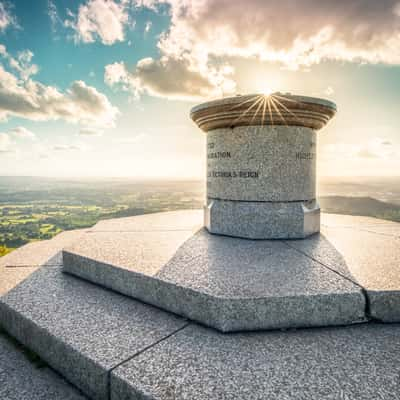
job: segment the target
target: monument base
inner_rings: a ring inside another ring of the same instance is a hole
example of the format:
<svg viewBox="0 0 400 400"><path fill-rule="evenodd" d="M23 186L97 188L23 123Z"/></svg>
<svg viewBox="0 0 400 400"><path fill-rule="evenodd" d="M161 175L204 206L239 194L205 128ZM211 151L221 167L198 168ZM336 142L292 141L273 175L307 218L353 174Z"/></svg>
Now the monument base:
<svg viewBox="0 0 400 400"><path fill-rule="evenodd" d="M287 202L255 202L208 199L207 205L204 206L204 225L210 233L244 238L251 239L301 239L320 231L320 208L316 200Z"/></svg>

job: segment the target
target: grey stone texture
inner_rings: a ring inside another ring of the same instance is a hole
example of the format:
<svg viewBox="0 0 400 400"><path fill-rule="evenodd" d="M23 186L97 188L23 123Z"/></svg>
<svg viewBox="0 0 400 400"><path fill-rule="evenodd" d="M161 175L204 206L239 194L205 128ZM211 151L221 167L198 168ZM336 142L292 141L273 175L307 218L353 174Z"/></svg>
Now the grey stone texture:
<svg viewBox="0 0 400 400"><path fill-rule="evenodd" d="M191 230L153 230L152 215L147 215L150 231L134 232L91 232L81 237L79 241L65 249L63 253L64 263L63 270L100 285L226 332L231 331L345 324L364 321L365 300L360 288L348 280L279 241L252 241L209 234L204 228L193 234ZM141 219L145 227L145 218Z"/></svg>
<svg viewBox="0 0 400 400"><path fill-rule="evenodd" d="M207 132L207 199L204 209L206 225L211 233L247 238L274 239L302 238L319 231L318 205L313 206L312 216L301 208L310 209L305 203L316 200L316 174L317 130L323 127L336 113L336 105L325 100L279 93L274 93L267 96L260 94L238 96L216 100L198 105L191 110L191 118L203 131ZM213 200L224 201L212 210ZM234 202L245 202L245 204L234 204ZM232 201L228 206L226 201Z"/></svg>
<svg viewBox="0 0 400 400"><path fill-rule="evenodd" d="M314 200L303 202L251 202L210 199L204 209L204 225L210 233L252 239L298 239L307 237L320 231L320 209L318 203Z"/></svg>
<svg viewBox="0 0 400 400"><path fill-rule="evenodd" d="M40 365L34 362L27 356L25 351L0 332L0 398L3 400L46 400L50 399L65 400L83 400L87 399L84 395L65 381L58 375L46 366Z"/></svg>
<svg viewBox="0 0 400 400"><path fill-rule="evenodd" d="M84 230L76 230L72 231L65 231L48 240L29 243L0 258L0 296L6 293L31 274L38 269L38 267L46 263L49 266L56 266L62 264L62 256L61 251L63 247L74 242L83 234Z"/></svg>
<svg viewBox="0 0 400 400"><path fill-rule="evenodd" d="M246 399L333 400L400 399L400 325L370 322L351 326L262 332L223 333L197 325L171 314L60 272L57 252L54 258L0 300L0 325L93 399L131 400ZM365 306L364 295L369 299L368 310L374 318L399 322L399 224L368 218L322 214L322 234L303 240L252 241L208 234L205 230L198 231L200 211L185 211L108 221L81 236L70 248L81 248L82 254L77 256L89 277L95 276L91 266L98 268L99 283L116 282L126 291L142 288L144 293L152 292L155 299L200 309L212 318L245 316L242 309L235 315L229 307L247 303L256 312L265 305L264 300L277 312L261 318L290 318L296 311L296 300L308 319L326 313L329 319L337 311L346 314L351 306L356 311ZM79 400L84 398L47 367L40 369L28 364L22 353L12 350L0 333L0 399L44 399ZM215 309L215 299L223 301ZM103 266L99 260L105 257L107 262ZM122 265L112 265L122 259ZM93 254L88 250L95 244ZM362 296L360 284L365 285ZM161 254L154 255L150 248ZM270 298L263 297L268 291Z"/></svg>
<svg viewBox="0 0 400 400"><path fill-rule="evenodd" d="M130 217L105 220L100 221L93 227L89 231L96 232L132 232L155 231L172 231L189 230L194 231L202 227L202 211L197 209L198 210L183 210L155 213L141 215Z"/></svg>
<svg viewBox="0 0 400 400"><path fill-rule="evenodd" d="M311 200L316 198L316 132L309 128L298 126L266 126L242 126L231 128L216 129L207 133L207 197L213 199L247 201L278 202Z"/></svg>
<svg viewBox="0 0 400 400"><path fill-rule="evenodd" d="M357 226L323 226L321 234L310 238L305 241L293 241L287 242L290 246L299 250L304 254L316 260L335 271L347 277L364 288L368 297L369 313L371 317L386 322L400 322L400 237L386 232L386 224L378 224L373 226L361 223ZM388 224L391 232L394 228L393 224Z"/></svg>
<svg viewBox="0 0 400 400"><path fill-rule="evenodd" d="M331 400L335 399L358 400L393 400L400 399L400 362L400 325L389 325L368 324L349 327L301 330L297 331L230 334L222 334L192 324L154 347L146 351L114 370L111 375L111 400L181 400L185 399L256 400Z"/></svg>
<svg viewBox="0 0 400 400"><path fill-rule="evenodd" d="M118 365L184 326L186 322L182 319L146 305L65 274L58 267L43 267L0 299L0 326L20 342L35 352L47 363L80 389L92 399L108 399L109 372Z"/></svg>
<svg viewBox="0 0 400 400"><path fill-rule="evenodd" d="M12 268L21 267L19 268L28 267L37 267L46 263L56 255L63 247L68 245L79 239L79 236L85 232L85 230L75 230L71 231L65 231L48 240L33 242L29 243L15 251L12 252L0 258L0 267ZM54 265L58 265L60 261L54 261Z"/></svg>

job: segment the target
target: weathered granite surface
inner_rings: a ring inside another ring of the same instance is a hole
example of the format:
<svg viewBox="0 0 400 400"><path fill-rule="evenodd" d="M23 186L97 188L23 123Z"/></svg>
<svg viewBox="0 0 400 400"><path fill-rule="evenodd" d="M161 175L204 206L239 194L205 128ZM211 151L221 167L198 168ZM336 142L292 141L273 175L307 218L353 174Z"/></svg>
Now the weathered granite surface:
<svg viewBox="0 0 400 400"><path fill-rule="evenodd" d="M179 210L177 211L164 212L141 215L130 217L112 219L99 221L94 227L90 228L90 231L119 232L173 231L186 230L194 231L202 227L202 210Z"/></svg>
<svg viewBox="0 0 400 400"><path fill-rule="evenodd" d="M189 231L112 232L92 232L82 236L78 242L63 251L64 265L63 270L116 291L224 331L231 331L345 324L364 321L365 300L360 287L279 241L252 241L209 234L204 228L194 234Z"/></svg>
<svg viewBox="0 0 400 400"><path fill-rule="evenodd" d="M141 351L185 326L186 321L172 315L65 274L56 267L43 267L0 299L0 324L7 332L36 353L51 366L93 399L108 399L109 371Z"/></svg>
<svg viewBox="0 0 400 400"><path fill-rule="evenodd" d="M316 198L316 132L309 128L298 126L243 126L213 130L207 133L207 197L213 199L246 201L277 202L310 200Z"/></svg>
<svg viewBox="0 0 400 400"><path fill-rule="evenodd" d="M193 324L175 325L179 318L59 272L57 257L47 267L38 271L30 278L0 300L0 320L17 321L11 324L20 337L26 338L26 343L49 362L54 357L61 373L83 389L96 387L97 394L91 393L92 398L108 398L110 389L112 399L180 400L187 399L301 399L392 400L400 399L399 388L400 325L368 323L345 327L225 334ZM363 272L368 272L365 279L371 279L374 269L380 284L396 286L398 265L395 255L399 253L397 229L400 224L369 218L322 214L322 224L325 235L346 260L333 272L333 265L321 266L334 274L357 282ZM52 372L51 382L35 372L20 365L18 356L10 355L4 348L0 336L0 399L78 399L73 391L65 390L64 382L55 389ZM126 227L124 234L133 233L141 234L146 225L142 218L139 229L132 229L138 222L129 218L111 221L107 228L95 234L113 235ZM213 291L236 290L234 285L226 289L233 280L225 281L221 270L214 266L206 274L200 269L193 279L208 287L204 282L214 274L219 278ZM167 269L165 274L173 279L186 281L190 272L190 261L186 272L186 254L182 252L175 278ZM218 256L220 246L201 246L195 249L188 248L189 254L196 254L201 266L206 258L204 248ZM301 241L258 241L278 244L309 259L314 256L302 254L302 249L292 248ZM354 248L360 247L360 251L348 259L346 244L341 242L350 241ZM226 261L235 269L236 253L232 253L232 257ZM338 259L336 252L330 259L328 250L323 254L328 261ZM263 284L262 280L248 286L258 290ZM255 256L259 261L251 271L257 271L264 258ZM5 365L16 373L4 375ZM148 228L164 231L167 225ZM184 232L196 227L190 224L183 227ZM184 211L180 216L180 223L184 222ZM159 214L145 217L163 218ZM5 303L3 299L10 299L10 307ZM379 237L387 243L375 241ZM365 295L372 295L367 287ZM197 218L201 218L201 213L197 211ZM366 259L371 259L369 266Z"/></svg>
<svg viewBox="0 0 400 400"><path fill-rule="evenodd" d="M317 130L323 127L336 113L336 105L326 100L286 94L274 93L269 95L248 95L219 99L198 105L191 110L191 118L207 135L207 200L204 208L206 224L213 233L247 238L274 239L303 238L307 229L312 233L319 232L319 218L307 218L305 212L301 212L304 202L316 201L316 174ZM213 200L222 201L253 202L242 205L216 206L210 211ZM289 204L283 202L297 202L297 205ZM319 207L314 206L314 215ZM258 220L257 227L253 224Z"/></svg>
<svg viewBox="0 0 400 400"><path fill-rule="evenodd" d="M252 202L209 199L208 204L204 206L204 224L208 231L216 234L232 236L250 239L294 239L304 238L320 231L320 209L318 203L314 200L302 202Z"/></svg>
<svg viewBox="0 0 400 400"><path fill-rule="evenodd" d="M389 325L367 324L357 326L293 331L233 334L223 334L195 325L191 325L154 347L146 351L114 370L111 375L111 399L135 400L139 399L154 400L210 399L233 400L251 399L256 400L314 400L342 399L351 400L393 400L400 399L400 325Z"/></svg>
<svg viewBox="0 0 400 400"><path fill-rule="evenodd" d="M0 332L0 398L3 400L46 400L50 399L65 400L83 400L87 399L84 395L65 381L58 375L46 366L39 365L31 360L25 355L20 346L17 346L7 337Z"/></svg>
<svg viewBox="0 0 400 400"><path fill-rule="evenodd" d="M72 231L65 231L57 235L50 240L46 240L28 243L17 250L10 253L0 258L0 267L8 267L12 268L21 267L37 267L46 263L59 252L63 247L68 245L79 239L79 236L87 230L74 230ZM60 261L55 261L53 265L58 265Z"/></svg>
<svg viewBox="0 0 400 400"><path fill-rule="evenodd" d="M4 294L10 290L23 280L33 273L37 268L45 263L49 266L56 266L62 264L62 258L61 249L65 246L70 244L79 239L85 230L64 231L49 240L47 240L29 243L0 258L0 296Z"/></svg>
<svg viewBox="0 0 400 400"><path fill-rule="evenodd" d="M291 241L286 243L330 268L351 279L366 290L369 302L369 313L371 317L387 322L400 322L400 238L383 232L384 224L371 227L360 225L356 228L352 227L322 227L322 234L310 238L306 241Z"/></svg>

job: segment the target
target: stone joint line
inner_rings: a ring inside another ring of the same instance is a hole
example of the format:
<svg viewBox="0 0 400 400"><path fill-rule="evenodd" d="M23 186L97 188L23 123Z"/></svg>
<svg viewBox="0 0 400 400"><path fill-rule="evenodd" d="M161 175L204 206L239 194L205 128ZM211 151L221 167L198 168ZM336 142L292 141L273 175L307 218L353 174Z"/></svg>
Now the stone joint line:
<svg viewBox="0 0 400 400"><path fill-rule="evenodd" d="M357 282L353 280L325 264L299 249L287 243L287 241L282 241L285 245L303 255L316 262L325 268L336 274L360 288L362 294L365 300L365 308L364 313L367 320L377 319L375 319L371 317L370 306L370 298L369 298L367 290L361 285Z"/></svg>
<svg viewBox="0 0 400 400"><path fill-rule="evenodd" d="M189 321L181 327L172 332L164 337L158 340L135 353L131 356L120 362L107 371L107 396L108 400L111 400L111 375L112 371L124 364L130 361L141 354L154 347L160 343L168 339L184 329L193 323Z"/></svg>

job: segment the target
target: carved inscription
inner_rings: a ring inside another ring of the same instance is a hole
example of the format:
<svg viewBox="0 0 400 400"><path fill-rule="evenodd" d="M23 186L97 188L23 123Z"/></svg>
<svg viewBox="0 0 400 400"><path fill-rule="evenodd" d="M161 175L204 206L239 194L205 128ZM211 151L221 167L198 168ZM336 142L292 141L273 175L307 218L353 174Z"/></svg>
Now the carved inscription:
<svg viewBox="0 0 400 400"><path fill-rule="evenodd" d="M255 179L259 178L259 172L257 171L217 171L213 170L208 172L208 178L255 178Z"/></svg>
<svg viewBox="0 0 400 400"><path fill-rule="evenodd" d="M234 178L246 178L255 179L259 178L259 171L233 170L211 170L207 174L208 178L221 178L225 179ZM215 151L215 142L210 142L207 144L208 150L207 158L210 160L217 159L231 159L232 155L230 151Z"/></svg>
<svg viewBox="0 0 400 400"><path fill-rule="evenodd" d="M307 152L296 152L296 159L299 160L311 160L315 158L315 153Z"/></svg>
<svg viewBox="0 0 400 400"><path fill-rule="evenodd" d="M208 159L212 159L227 158L231 158L231 153L228 151L224 151L222 152L212 152L207 154Z"/></svg>

